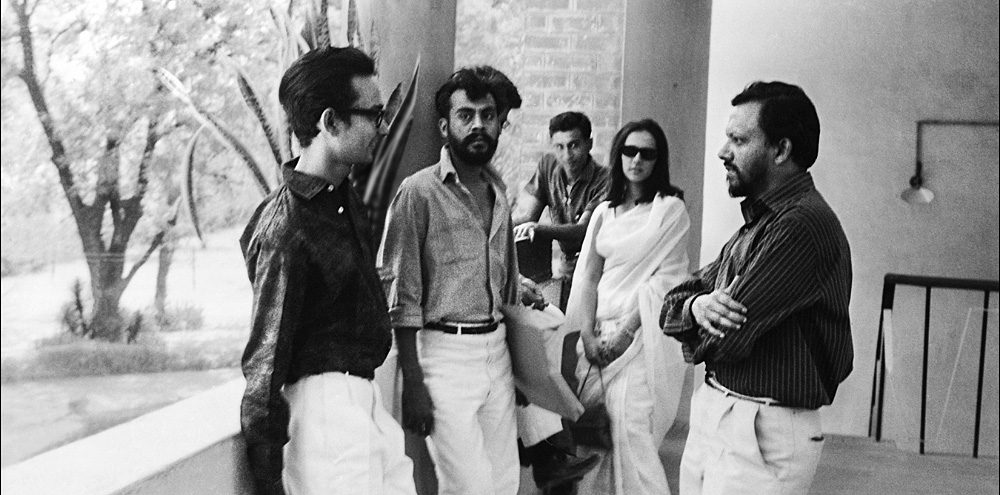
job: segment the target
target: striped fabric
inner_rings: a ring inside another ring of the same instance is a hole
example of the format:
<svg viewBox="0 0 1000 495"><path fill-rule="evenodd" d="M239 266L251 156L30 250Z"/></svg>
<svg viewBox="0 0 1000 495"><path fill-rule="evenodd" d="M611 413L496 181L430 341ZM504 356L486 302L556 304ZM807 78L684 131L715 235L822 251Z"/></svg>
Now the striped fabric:
<svg viewBox="0 0 1000 495"><path fill-rule="evenodd" d="M853 349L849 316L849 305L852 275L850 249L839 220L815 187L810 174L805 173L761 198L742 202L745 224L724 247L718 259L667 294L661 314L661 323L665 333L681 341L688 362L704 363L722 385L744 395L774 398L785 406L814 409L831 403L838 386L853 369ZM738 279L731 295L747 307L747 320L740 329L728 331L723 339L710 338L696 325L689 306L695 296L727 287L737 275Z"/></svg>

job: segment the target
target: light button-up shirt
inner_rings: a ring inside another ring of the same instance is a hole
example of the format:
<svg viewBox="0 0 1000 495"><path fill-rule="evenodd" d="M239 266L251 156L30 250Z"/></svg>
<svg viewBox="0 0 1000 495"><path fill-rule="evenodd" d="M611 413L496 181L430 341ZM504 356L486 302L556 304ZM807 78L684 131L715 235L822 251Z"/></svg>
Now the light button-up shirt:
<svg viewBox="0 0 1000 495"><path fill-rule="evenodd" d="M495 198L489 234L483 229L475 200L459 178L445 146L439 162L412 175L402 182L390 207L377 263L388 300L390 318L393 328L420 328L430 322L474 322L497 321L501 320L500 305L516 302L518 278L510 209L506 201L505 186L494 168L488 164L483 171Z"/></svg>

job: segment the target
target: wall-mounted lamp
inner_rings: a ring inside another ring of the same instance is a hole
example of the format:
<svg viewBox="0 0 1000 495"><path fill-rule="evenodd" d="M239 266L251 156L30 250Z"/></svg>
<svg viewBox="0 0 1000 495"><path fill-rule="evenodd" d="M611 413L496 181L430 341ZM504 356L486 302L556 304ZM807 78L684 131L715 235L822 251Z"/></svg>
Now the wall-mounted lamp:
<svg viewBox="0 0 1000 495"><path fill-rule="evenodd" d="M916 162L916 168L915 175L909 180L910 187L902 191L900 197L906 202L912 204L926 204L931 202L934 197L934 192L924 186L924 179L922 173L922 161L918 158Z"/></svg>
<svg viewBox="0 0 1000 495"><path fill-rule="evenodd" d="M906 202L910 204L926 204L931 202L934 198L934 192L924 186L922 150L923 146L923 131L925 126L933 125L942 126L998 126L998 122L994 121L974 121L952 120L918 120L917 125L916 154L916 162L915 173L909 182L910 186L901 193L900 197Z"/></svg>

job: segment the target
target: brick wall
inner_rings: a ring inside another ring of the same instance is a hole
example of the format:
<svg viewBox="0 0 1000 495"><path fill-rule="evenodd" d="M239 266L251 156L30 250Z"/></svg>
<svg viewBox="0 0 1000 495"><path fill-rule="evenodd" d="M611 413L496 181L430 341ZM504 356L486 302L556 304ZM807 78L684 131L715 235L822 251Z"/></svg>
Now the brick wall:
<svg viewBox="0 0 1000 495"><path fill-rule="evenodd" d="M541 155L548 150L548 121L552 116L568 110L581 111L590 117L594 126L594 156L600 163L606 163L608 146L621 120L622 56L625 0L457 0L456 66L490 64L505 72L518 86L524 100L522 109L511 113L511 126L504 132L497 161L513 200L533 171Z"/></svg>

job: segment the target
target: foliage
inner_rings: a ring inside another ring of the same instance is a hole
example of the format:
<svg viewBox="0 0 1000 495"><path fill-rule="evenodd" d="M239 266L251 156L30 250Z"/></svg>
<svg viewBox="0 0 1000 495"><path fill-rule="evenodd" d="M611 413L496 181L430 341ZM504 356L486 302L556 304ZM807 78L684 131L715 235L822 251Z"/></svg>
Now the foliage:
<svg viewBox="0 0 1000 495"><path fill-rule="evenodd" d="M374 162L370 167L356 167L352 174L352 182L361 194L368 208L374 237L377 243L388 207L390 190L406 144L412 124L419 64L418 60L405 96L400 93L401 84L392 92L386 106L389 131L376 150ZM251 174L262 193L266 195L272 187L264 172L265 168L244 143L222 120L196 101L191 92L180 79L165 68L156 68L156 74L162 84L187 105L202 127L191 139L184 160L184 201L195 233L201 239L200 214L195 199L193 174L196 147L201 129L209 129L216 140L237 156ZM271 15L277 32L279 67L286 68L305 52L323 46L331 46L330 26L335 17L325 0L312 0L305 3L301 20L301 30L292 29L293 2L289 7L289 13L272 6ZM290 128L286 125L279 125L276 120L282 111L276 98L266 98L244 69L237 65L235 69L237 81L244 101L259 124L274 160L272 164L276 170L294 155ZM358 46L366 51L378 62L377 34L373 25L366 46L359 24L355 0L348 0L346 40L350 46Z"/></svg>
<svg viewBox="0 0 1000 495"><path fill-rule="evenodd" d="M0 277L4 277L16 275L24 273L32 273L41 269L44 265L38 260L13 260L9 259L4 255L0 261Z"/></svg>
<svg viewBox="0 0 1000 495"><path fill-rule="evenodd" d="M131 330L118 308L121 294L176 221L177 209L169 204L178 155L196 126L178 115L175 102L152 74L152 67L172 67L183 75L190 69L195 75L189 83L213 97L207 106L224 111L231 106L222 88L233 83L221 75L220 61L227 57L223 47L240 46L250 55L228 55L259 68L261 62L251 62L262 51L254 47L267 41L251 18L260 11L254 5L231 0L140 2L116 0L97 0L83 3L70 0L16 0L5 5L15 15L4 15L3 85L5 138L12 124L27 123L40 138L11 158L4 147L4 204L5 208L31 196L8 198L17 177L45 168L49 171L36 176L57 183L74 222L90 272L90 293L94 295L93 309L86 317L94 337L115 341ZM126 271L127 250L138 242L147 246ZM132 334L140 325L132 321Z"/></svg>
<svg viewBox="0 0 1000 495"><path fill-rule="evenodd" d="M162 311L156 311L155 308L148 308L143 313L145 320L150 322L151 330L166 332L199 330L203 328L204 324L204 313L201 307L189 304L181 305L168 304Z"/></svg>
<svg viewBox="0 0 1000 495"><path fill-rule="evenodd" d="M80 280L76 279L71 287L72 298L60 308L60 322L63 329L66 333L73 337L92 339L97 338L113 342L113 340L101 336L94 332L94 328L86 318L90 312L85 307L83 286ZM135 311L128 319L124 318L121 309L118 316L124 321L123 330L124 339L126 344L135 343L140 332L144 330L144 314Z"/></svg>
<svg viewBox="0 0 1000 495"><path fill-rule="evenodd" d="M40 341L38 351L18 357L5 358L0 366L3 383L25 380L66 377L213 369L239 366L241 346L245 343L245 336L241 333L206 343L200 342L168 346L154 336L141 334L136 344L102 342L64 334Z"/></svg>
<svg viewBox="0 0 1000 495"><path fill-rule="evenodd" d="M84 308L82 283L77 278L71 287L72 299L64 304L61 308L60 313L60 322L62 327L65 332L72 336L89 338L89 329L86 317L86 312Z"/></svg>

